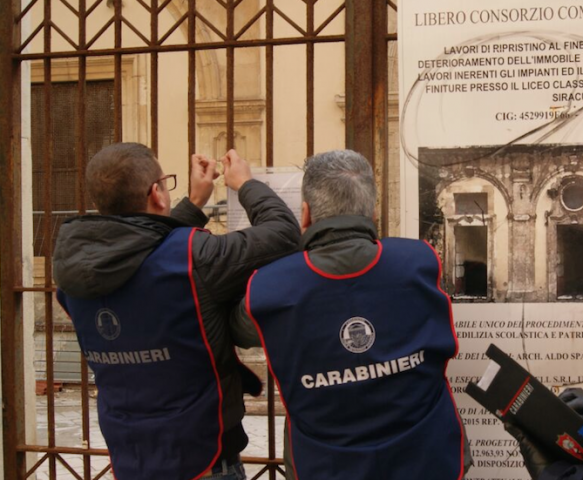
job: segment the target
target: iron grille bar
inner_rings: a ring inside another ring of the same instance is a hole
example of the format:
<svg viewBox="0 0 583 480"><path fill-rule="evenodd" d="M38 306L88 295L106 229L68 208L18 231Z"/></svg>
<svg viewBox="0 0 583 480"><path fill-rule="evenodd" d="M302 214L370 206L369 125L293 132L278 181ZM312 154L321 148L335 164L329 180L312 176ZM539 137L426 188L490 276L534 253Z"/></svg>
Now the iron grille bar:
<svg viewBox="0 0 583 480"><path fill-rule="evenodd" d="M76 480L83 480L83 478L79 476L71 466L63 459L61 455L57 453L55 456L59 463L64 466L66 470L74 476Z"/></svg>
<svg viewBox="0 0 583 480"><path fill-rule="evenodd" d="M169 4L174 0L165 0L163 4L162 5L158 7L158 13L162 12L166 7Z"/></svg>
<svg viewBox="0 0 583 480"><path fill-rule="evenodd" d="M23 51L36 36L44 27L44 23L40 23L36 28L21 45L19 49L16 51L19 53Z"/></svg>
<svg viewBox="0 0 583 480"><path fill-rule="evenodd" d="M48 458L48 454L44 454L41 459L36 462L31 468L31 469L26 472L25 478L29 478L46 460Z"/></svg>
<svg viewBox="0 0 583 480"><path fill-rule="evenodd" d="M260 478L263 474L264 473L268 470L268 467L266 466L260 470L256 475L251 478L251 480L256 480Z"/></svg>
<svg viewBox="0 0 583 480"><path fill-rule="evenodd" d="M158 71L158 52L152 52L150 56L151 63L150 80L150 105L151 127L151 147L155 154L158 155ZM151 0L151 42L154 46L158 44L158 0Z"/></svg>
<svg viewBox="0 0 583 480"><path fill-rule="evenodd" d="M273 113L274 104L273 93L274 83L273 79L274 71L274 58L273 45L268 45L266 53L266 104L267 110L266 114L267 126L267 166L273 166ZM276 458L275 443L276 443L275 424L275 383L272 375L268 368L267 374L268 428L268 458L271 462ZM266 37L273 38L274 7L273 0L267 1L267 12ZM275 480L277 473L277 464L266 463L266 467L269 473L269 480ZM258 479L263 470L256 477Z"/></svg>
<svg viewBox="0 0 583 480"><path fill-rule="evenodd" d="M66 0L60 0L60 2L68 8L74 15L79 16L79 12Z"/></svg>
<svg viewBox="0 0 583 480"><path fill-rule="evenodd" d="M275 383L271 372L268 372L267 385L268 390L267 394L268 398L268 457L270 461L276 458L275 446ZM275 464L268 464L269 474L270 480L275 480L276 476Z"/></svg>
<svg viewBox="0 0 583 480"><path fill-rule="evenodd" d="M39 0L31 0L29 4L18 14L16 15L14 20L15 24L19 24L22 19L34 6L38 1Z"/></svg>
<svg viewBox="0 0 583 480"><path fill-rule="evenodd" d="M214 32L217 36L223 40L226 40L226 36L208 20L197 10L195 10L196 17Z"/></svg>
<svg viewBox="0 0 583 480"><path fill-rule="evenodd" d="M274 87L274 55L273 44L265 46L266 64L266 167L273 167L274 157L274 150L273 146L274 138L274 129L273 125L274 119L274 97L273 93ZM266 7L266 36L268 40L272 40L274 35L274 9L273 0L267 0Z"/></svg>
<svg viewBox="0 0 583 480"><path fill-rule="evenodd" d="M235 134L234 129L234 78L235 62L234 47L230 45L226 48L227 54L227 90L226 94L227 100L227 150L235 147L234 142L234 138ZM234 40L234 0L227 0L227 40L231 42Z"/></svg>
<svg viewBox="0 0 583 480"><path fill-rule="evenodd" d="M305 36L307 35L306 31L305 31L290 18L283 12L278 8L274 6L273 8L276 13L281 17L290 25L298 31L301 35Z"/></svg>
<svg viewBox="0 0 583 480"><path fill-rule="evenodd" d="M196 153L196 65L196 51L192 49L188 51L188 132L189 154ZM196 0L189 0L188 23L188 42L192 45L196 45L196 27L195 20ZM191 165L189 161L189 181L190 183Z"/></svg>
<svg viewBox="0 0 583 480"><path fill-rule="evenodd" d="M103 49L54 52L42 53L31 53L27 54L19 53L12 54L13 59L22 61L27 60L35 60L47 58L58 58L107 56L119 54L145 54L153 52L163 53L164 52L179 52L193 50L210 50L223 49L228 47L239 48L245 48L262 47L270 45L276 46L291 45L299 45L311 43L327 43L344 42L346 36L342 35L331 35L327 36L311 36L269 39L231 40L226 40L223 42L217 42L199 43L195 45L161 45L138 47L118 47L111 49ZM387 38L392 37L388 34Z"/></svg>
<svg viewBox="0 0 583 480"><path fill-rule="evenodd" d="M319 35L340 13L345 9L345 4L342 4L334 11L332 15L321 24L314 32L315 35Z"/></svg>
<svg viewBox="0 0 583 480"><path fill-rule="evenodd" d="M314 43L308 42L306 45L306 64L307 86L306 84L307 94L306 124L307 126L307 147L306 156L311 156L314 152ZM307 35L312 38L314 29L314 0L307 0Z"/></svg>
<svg viewBox="0 0 583 480"><path fill-rule="evenodd" d="M51 21L50 26L54 31L58 32L61 37L75 49L79 48L71 38L61 29L55 23Z"/></svg>
<svg viewBox="0 0 583 480"><path fill-rule="evenodd" d="M77 170L76 189L78 212L81 216L86 213L86 201L85 203L86 188L84 172L85 166L86 144L86 108L87 94L86 90L87 62L86 58L80 57L78 65L77 116L76 129L76 164ZM86 39L86 0L80 0L79 25L79 41L80 45L85 45Z"/></svg>
<svg viewBox="0 0 583 480"><path fill-rule="evenodd" d="M248 464L263 465L283 465L283 459L281 458L267 459L263 457L242 457L243 462Z"/></svg>
<svg viewBox="0 0 583 480"><path fill-rule="evenodd" d="M56 287L30 287L16 286L12 288L12 291L16 293L23 293L44 292L56 292Z"/></svg>
<svg viewBox="0 0 583 480"><path fill-rule="evenodd" d="M189 16L189 13L186 13L161 37L158 43L162 44L176 31Z"/></svg>
<svg viewBox="0 0 583 480"><path fill-rule="evenodd" d="M78 69L78 111L76 129L77 134L76 155L76 163L77 207L81 215L86 214L86 207L85 158L87 153L86 108L87 94L86 90L87 64L87 58L80 58ZM90 428L89 397L88 366L84 356L80 353L81 376L82 441L87 448L91 447ZM85 48L86 42L86 0L79 0L79 44L81 48ZM91 480L91 456L83 456L83 480Z"/></svg>
<svg viewBox="0 0 583 480"><path fill-rule="evenodd" d="M352 40L346 42L346 65L345 69L346 81L346 147L361 153L374 164L373 151L373 138L371 121L372 115L372 47L371 43L372 19L372 2L361 2L357 0L347 0L346 21L346 36Z"/></svg>
<svg viewBox="0 0 583 480"><path fill-rule="evenodd" d="M373 120L373 134L375 177L379 186L377 189L380 207L380 233L383 237L389 235L389 196L383 185L389 185L388 146L388 123L387 119L389 115L388 102L388 45L385 37L388 21L388 9L380 2L373 2L372 56L371 60L374 64L372 70Z"/></svg>
<svg viewBox="0 0 583 480"><path fill-rule="evenodd" d="M88 8L86 13L88 17L91 13L105 0L96 0L93 4L89 9Z"/></svg>
<svg viewBox="0 0 583 480"><path fill-rule="evenodd" d="M53 347L53 298L52 293L46 292L44 296L45 310L45 345L47 396L47 426L48 446L52 448L56 447L56 430L55 413ZM44 63L44 135L47 145L44 151L43 182L44 186L43 199L44 206L52 206L52 170L54 143L52 132L52 82L51 59L45 58ZM52 237L51 232L52 212L48 209L43 216L43 228L46 241L44 245L44 266L45 288L52 286ZM50 0L45 0L44 7L44 52L51 52L51 18L52 12ZM48 459L49 465L49 480L56 480L56 456L51 454Z"/></svg>
<svg viewBox="0 0 583 480"><path fill-rule="evenodd" d="M122 47L122 0L114 0L114 4L115 44L116 50L114 58L114 138L115 143L121 142L123 138L122 125Z"/></svg>
<svg viewBox="0 0 583 480"><path fill-rule="evenodd" d="M0 91L0 176L4 182L0 191L0 216L2 220L0 227L0 284L1 298L0 307L2 322L2 397L4 468L22 478L25 473L25 456L16 452L15 445L24 439L24 385L22 362L22 295L10 290L13 284L22 281L22 273L17 260L21 260L21 221L15 213L15 207L21 186L14 183L20 156L20 65L11 59L9 52L14 50L19 43L21 34L19 26L13 20L20 10L20 0L15 0L10 2L4 2L1 8L5 14L0 15L0 77L2 84Z"/></svg>
<svg viewBox="0 0 583 480"><path fill-rule="evenodd" d="M262 7L256 15L254 15L252 19L248 21L246 25L243 26L239 32L235 35L234 39L237 40L264 14L266 10L266 7Z"/></svg>
<svg viewBox="0 0 583 480"><path fill-rule="evenodd" d="M146 10L151 12L150 6L143 0L137 0L138 3L143 6Z"/></svg>
<svg viewBox="0 0 583 480"><path fill-rule="evenodd" d="M141 32L138 28L137 28L129 21L124 17L122 15L121 20L123 25L124 23L131 30L147 45L151 45L152 41L147 39Z"/></svg>
<svg viewBox="0 0 583 480"><path fill-rule="evenodd" d="M88 50L100 37L111 25L115 23L115 22L114 18L112 18L101 28L87 44L85 48Z"/></svg>
<svg viewBox="0 0 583 480"><path fill-rule="evenodd" d="M32 452L54 454L60 453L65 454L89 455L106 456L110 455L108 449L98 449L74 447L53 447L34 445L29 445L26 444L22 445L17 445L16 450L20 452Z"/></svg>
<svg viewBox="0 0 583 480"><path fill-rule="evenodd" d="M93 478L93 480L98 480L111 470L111 464L107 466L100 472L100 473Z"/></svg>
<svg viewBox="0 0 583 480"><path fill-rule="evenodd" d="M87 446L87 449L91 449L91 440L90 435L91 431L90 426L89 382L88 380L89 372L88 365L84 356L80 353L81 373L81 378L82 382L81 389L82 428L82 434L83 444ZM91 456L83 456L83 462L84 476L85 480L90 480L91 476Z"/></svg>

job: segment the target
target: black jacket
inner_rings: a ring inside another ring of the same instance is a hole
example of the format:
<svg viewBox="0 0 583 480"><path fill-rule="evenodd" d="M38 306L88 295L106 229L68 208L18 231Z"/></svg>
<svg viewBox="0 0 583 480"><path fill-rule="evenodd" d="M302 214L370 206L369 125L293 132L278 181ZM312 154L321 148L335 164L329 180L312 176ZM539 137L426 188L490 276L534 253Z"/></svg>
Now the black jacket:
<svg viewBox="0 0 583 480"><path fill-rule="evenodd" d="M583 480L583 465L576 465L561 461L556 463L545 469L539 478L539 480Z"/></svg>
<svg viewBox="0 0 583 480"><path fill-rule="evenodd" d="M239 191L239 200L249 216L252 226L244 230L216 236L208 232L201 232L194 236L192 248L194 274L205 330L219 370L223 395L223 414L225 430L223 441L223 456L229 457L240 452L248 443L241 425L244 409L241 377L237 369L234 346L241 344L239 337L249 338L247 326L228 321L231 308L243 297L248 278L255 269L297 250L300 233L296 219L282 200L266 184L250 179ZM63 224L58 235L54 256L54 275L57 285L70 297L93 298L109 294L123 285L137 270L145 259L174 228L188 226L203 227L209 219L195 206L185 198L173 211L171 217L142 214L127 216L83 216L72 219ZM247 346L260 346L257 340L247 341Z"/></svg>

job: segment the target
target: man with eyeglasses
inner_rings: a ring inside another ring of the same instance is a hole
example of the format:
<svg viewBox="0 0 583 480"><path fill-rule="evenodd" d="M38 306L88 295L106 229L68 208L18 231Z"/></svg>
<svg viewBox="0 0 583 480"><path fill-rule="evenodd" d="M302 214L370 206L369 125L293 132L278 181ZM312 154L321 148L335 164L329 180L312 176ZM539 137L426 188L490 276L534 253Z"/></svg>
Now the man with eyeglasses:
<svg viewBox="0 0 583 480"><path fill-rule="evenodd" d="M249 442L241 422L244 414L243 391L259 394L262 385L238 360L233 347L249 343L250 332L229 317L230 310L242 297L248 277L257 268L296 250L300 232L293 214L269 187L253 178L248 164L231 149L223 159L225 184L237 192L253 226L241 231L216 236L201 228L209 221L202 211L213 190L213 180L218 176L215 160L199 155L192 155L189 197L184 199L171 212L169 191L176 187L176 175L165 175L152 150L135 142L110 145L93 157L86 168L87 188L100 214L76 217L64 223L59 231L54 256L54 273L59 301L73 320L81 350L95 375L100 426L110 452L113 471L117 480L190 480L202 478L245 479L239 454Z"/></svg>

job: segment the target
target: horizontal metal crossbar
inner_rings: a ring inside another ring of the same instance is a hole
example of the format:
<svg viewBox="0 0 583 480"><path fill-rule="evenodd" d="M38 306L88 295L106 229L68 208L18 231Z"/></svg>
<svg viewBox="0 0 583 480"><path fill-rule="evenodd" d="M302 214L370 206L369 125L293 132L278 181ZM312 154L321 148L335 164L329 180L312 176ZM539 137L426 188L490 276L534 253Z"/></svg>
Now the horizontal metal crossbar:
<svg viewBox="0 0 583 480"><path fill-rule="evenodd" d="M82 50L53 52L25 53L15 53L12 57L17 60L33 60L57 58L64 58L87 57L109 56L118 54L123 55L127 55L170 52L180 52L214 50L230 48L252 48L272 46L293 45L306 45L311 44L345 42L345 35L330 35L328 36L307 36L303 37L253 40L248 40L228 41L175 45L156 45L140 47L125 47L108 49Z"/></svg>

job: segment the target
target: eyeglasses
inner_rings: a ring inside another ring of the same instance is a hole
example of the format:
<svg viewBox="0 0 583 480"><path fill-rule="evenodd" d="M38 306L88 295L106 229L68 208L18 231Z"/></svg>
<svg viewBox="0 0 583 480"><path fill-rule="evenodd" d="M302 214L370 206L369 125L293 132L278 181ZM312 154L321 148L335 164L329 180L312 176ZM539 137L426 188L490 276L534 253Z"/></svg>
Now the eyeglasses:
<svg viewBox="0 0 583 480"><path fill-rule="evenodd" d="M166 181L166 190L169 191L176 189L177 185L177 176L176 174L172 174L170 175L166 175L160 178L151 184L148 190L147 195L148 197L151 193L154 185L159 183L163 181Z"/></svg>

